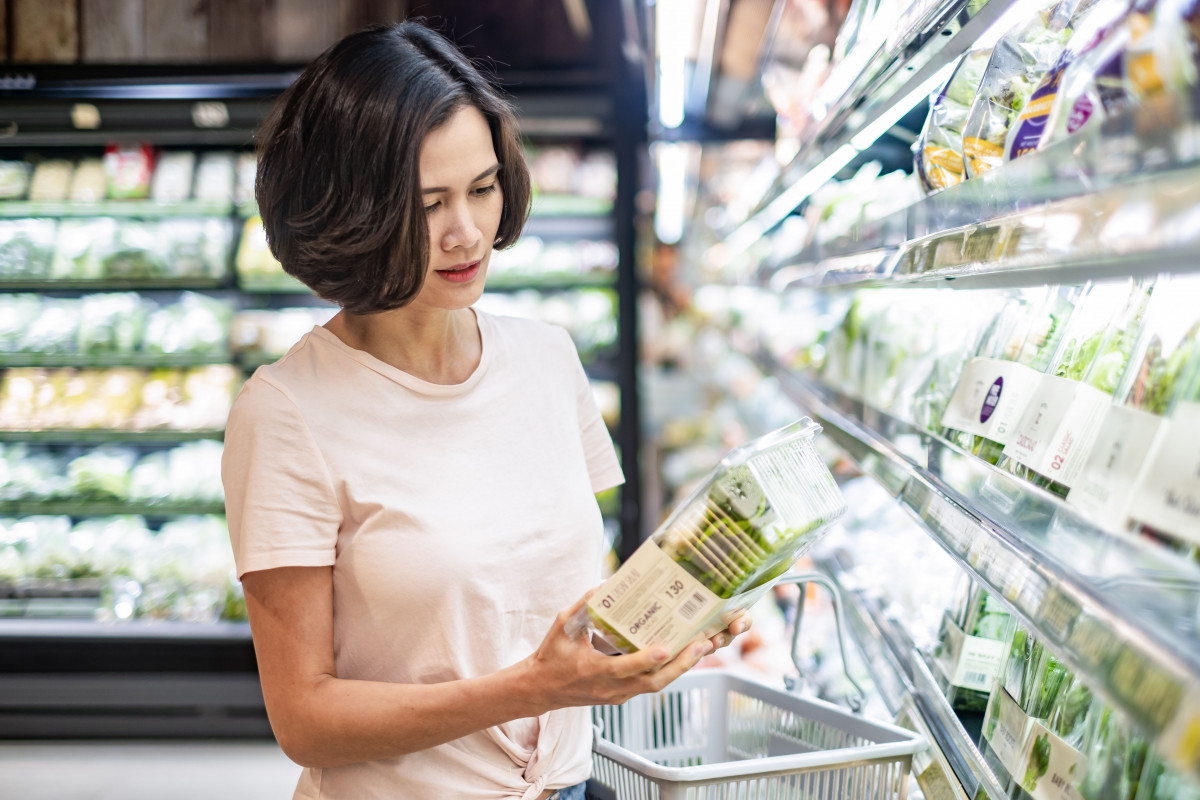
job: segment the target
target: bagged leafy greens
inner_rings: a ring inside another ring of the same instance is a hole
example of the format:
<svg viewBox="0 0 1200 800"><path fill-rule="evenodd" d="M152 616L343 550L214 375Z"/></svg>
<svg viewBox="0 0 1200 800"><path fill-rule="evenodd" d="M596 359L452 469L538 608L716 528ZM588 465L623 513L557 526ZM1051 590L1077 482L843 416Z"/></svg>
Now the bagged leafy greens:
<svg viewBox="0 0 1200 800"><path fill-rule="evenodd" d="M1020 23L1002 37L994 47L963 129L963 151L966 177L974 178L1002 163L1004 159L1004 148L1008 133L1028 101L1036 84L1059 56L1071 32L1070 23L1078 4L1092 0L1055 0L1043 6L1028 20Z"/></svg>
<svg viewBox="0 0 1200 800"><path fill-rule="evenodd" d="M1158 277L1145 313L1145 321L1132 348L1129 364L1115 390L1113 405L1108 409L1100 427L1101 431L1085 461L1078 480L1067 496L1068 503L1081 509L1094 520L1111 529L1124 530L1137 479L1160 435L1164 419L1200 357L1200 313L1194 299L1200 295L1200 277L1193 275L1165 275Z"/></svg>
<svg viewBox="0 0 1200 800"><path fill-rule="evenodd" d="M1063 341L1046 373L1034 391L999 466L1063 497L1067 494L1100 431L1100 424L1127 366L1143 323L1154 282L1132 280L1088 285L1066 327Z"/></svg>
<svg viewBox="0 0 1200 800"><path fill-rule="evenodd" d="M1028 101L1009 130L1005 146L1004 157L1007 161L1041 148L1047 132L1050 128L1050 116L1068 70L1081 56L1098 45L1109 31L1117 25L1130 9L1130 0L1095 0L1080 4L1071 22L1071 35L1055 61L1045 73L1031 93Z"/></svg>
<svg viewBox="0 0 1200 800"><path fill-rule="evenodd" d="M915 168L923 189L928 194L962 182L966 176L963 160L963 130L983 74L991 55L991 47L973 49L961 57L950 79L930 101L930 109L920 136L914 147Z"/></svg>

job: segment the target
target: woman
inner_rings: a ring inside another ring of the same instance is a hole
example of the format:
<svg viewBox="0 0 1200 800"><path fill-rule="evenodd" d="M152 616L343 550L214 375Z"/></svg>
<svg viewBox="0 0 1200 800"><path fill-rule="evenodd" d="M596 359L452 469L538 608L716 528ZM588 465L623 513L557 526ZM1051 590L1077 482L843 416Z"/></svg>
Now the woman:
<svg viewBox="0 0 1200 800"><path fill-rule="evenodd" d="M272 251L288 271L342 310L247 382L230 413L223 470L230 534L246 598L268 715L282 749L305 769L296 798L581 798L590 763L589 705L621 702L640 693L659 690L750 624L742 619L711 640L696 641L673 659L654 649L620 657L599 654L585 635L569 635L563 625L600 579L602 524L594 494L623 481L618 462L571 341L559 327L476 312L492 250L515 242L528 214L531 187L512 110L492 86L443 37L413 21L352 34L318 57L283 95L260 133L257 197Z"/></svg>

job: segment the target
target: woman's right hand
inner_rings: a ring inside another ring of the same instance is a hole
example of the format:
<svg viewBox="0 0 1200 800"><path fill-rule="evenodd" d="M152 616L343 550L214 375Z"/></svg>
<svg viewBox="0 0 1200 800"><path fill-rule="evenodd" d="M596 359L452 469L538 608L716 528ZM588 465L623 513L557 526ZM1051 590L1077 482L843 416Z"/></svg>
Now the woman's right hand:
<svg viewBox="0 0 1200 800"><path fill-rule="evenodd" d="M594 648L587 628L569 634L570 621L586 604L591 591L572 606L559 614L538 649L525 660L534 689L541 697L547 709L572 706L620 704L637 695L660 691L694 666L714 648L711 640L701 637L689 643L672 660L666 647L656 646L625 655L605 655Z"/></svg>

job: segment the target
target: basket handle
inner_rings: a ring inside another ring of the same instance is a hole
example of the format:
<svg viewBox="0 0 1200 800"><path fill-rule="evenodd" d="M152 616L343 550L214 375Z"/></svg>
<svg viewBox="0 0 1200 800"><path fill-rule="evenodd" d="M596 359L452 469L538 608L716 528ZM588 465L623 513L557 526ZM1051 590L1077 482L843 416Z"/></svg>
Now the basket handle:
<svg viewBox="0 0 1200 800"><path fill-rule="evenodd" d="M831 595L834 610L839 650L845 675L856 692L846 697L846 702L853 712L860 713L866 703L866 693L860 685L850 674L846 657L847 651L844 630L844 615L842 599L839 588L826 576L820 573L787 573L778 580L778 585L795 584L800 588L790 646L791 658L799 674L803 674L798 651L798 645L803 615L805 588L806 583L815 583L825 588ZM786 676L784 680L788 690L798 692L801 682L799 677Z"/></svg>

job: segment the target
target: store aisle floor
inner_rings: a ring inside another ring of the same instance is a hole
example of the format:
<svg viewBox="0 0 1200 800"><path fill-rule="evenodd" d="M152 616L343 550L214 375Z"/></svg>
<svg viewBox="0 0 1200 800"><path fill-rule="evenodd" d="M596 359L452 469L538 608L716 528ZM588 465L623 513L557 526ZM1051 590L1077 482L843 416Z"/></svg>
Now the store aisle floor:
<svg viewBox="0 0 1200 800"><path fill-rule="evenodd" d="M287 759L274 742L138 742L0 742L0 797L24 800L213 800L290 800L301 768Z"/></svg>

